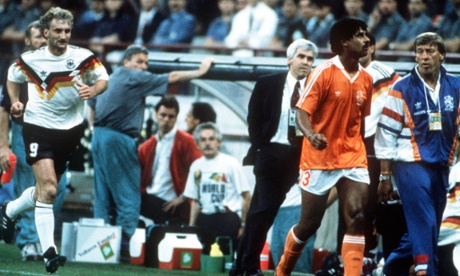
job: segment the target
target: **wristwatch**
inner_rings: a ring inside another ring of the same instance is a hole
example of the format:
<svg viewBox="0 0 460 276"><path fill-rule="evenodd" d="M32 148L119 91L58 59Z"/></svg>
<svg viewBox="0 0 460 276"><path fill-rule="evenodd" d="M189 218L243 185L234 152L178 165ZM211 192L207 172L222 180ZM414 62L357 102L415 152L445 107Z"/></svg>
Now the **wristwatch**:
<svg viewBox="0 0 460 276"><path fill-rule="evenodd" d="M380 174L379 181L384 181L389 180L391 179L391 175L389 174L387 174L383 175L385 174Z"/></svg>

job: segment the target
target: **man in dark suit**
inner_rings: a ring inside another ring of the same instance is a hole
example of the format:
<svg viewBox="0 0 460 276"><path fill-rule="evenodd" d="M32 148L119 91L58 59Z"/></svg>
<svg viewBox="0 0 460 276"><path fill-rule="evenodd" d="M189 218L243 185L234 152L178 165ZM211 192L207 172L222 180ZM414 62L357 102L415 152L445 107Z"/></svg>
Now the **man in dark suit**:
<svg viewBox="0 0 460 276"><path fill-rule="evenodd" d="M263 275L260 269L260 254L266 240L267 233L272 224L280 206L283 202L287 193L298 178L302 136L295 124L295 104L304 86L318 52L316 45L306 39L300 39L293 42L287 49L288 72L264 76L260 77L255 86L249 103L248 118L249 134L251 145L247 155L243 161L243 165L254 165L254 173L256 177L256 184L246 220L242 225L244 230L237 249L237 254L230 275Z"/></svg>

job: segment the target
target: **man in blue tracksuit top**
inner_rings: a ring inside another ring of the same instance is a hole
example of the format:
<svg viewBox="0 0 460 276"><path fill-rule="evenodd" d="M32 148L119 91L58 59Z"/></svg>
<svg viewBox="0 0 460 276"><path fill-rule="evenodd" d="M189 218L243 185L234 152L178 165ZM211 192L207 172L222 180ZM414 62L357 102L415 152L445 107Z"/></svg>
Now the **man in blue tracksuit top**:
<svg viewBox="0 0 460 276"><path fill-rule="evenodd" d="M409 270L413 269L417 275L438 275L437 244L441 220L446 201L449 167L453 160L458 128L460 79L447 73L441 64L445 58L446 52L442 38L434 33L421 33L414 42L417 65L410 73L395 83L390 91L377 128L375 143L376 157L381 160L381 173L378 194L379 200L384 202L394 198L391 176L393 176L401 198L409 232L403 236L397 249L390 254L384 266L384 275L408 275Z"/></svg>

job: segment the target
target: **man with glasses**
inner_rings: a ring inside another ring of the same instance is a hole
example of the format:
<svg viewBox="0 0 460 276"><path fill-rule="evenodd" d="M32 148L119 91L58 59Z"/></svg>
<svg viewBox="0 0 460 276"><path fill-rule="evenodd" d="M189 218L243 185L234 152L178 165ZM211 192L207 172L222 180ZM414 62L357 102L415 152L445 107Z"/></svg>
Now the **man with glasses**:
<svg viewBox="0 0 460 276"><path fill-rule="evenodd" d="M138 45L130 45L125 52L123 60L123 65L116 69L110 77L107 91L89 102L89 116L90 128L94 127L92 142L92 155L94 163L95 187L94 214L95 218L103 218L108 224L113 216L117 225L122 226L122 261L124 259L129 239L134 233L138 223L140 208L140 196L141 169L137 154L137 143L143 124L145 108L145 97L149 95L164 95L167 91L168 84L187 81L204 75L212 65L212 59L205 59L197 70L185 71L175 71L165 74L154 74L148 71L148 51L145 47ZM162 114L157 111L157 119L162 119ZM184 186L187 174L184 173ZM178 111L174 114L167 114L176 116ZM190 138L194 147L193 138Z"/></svg>

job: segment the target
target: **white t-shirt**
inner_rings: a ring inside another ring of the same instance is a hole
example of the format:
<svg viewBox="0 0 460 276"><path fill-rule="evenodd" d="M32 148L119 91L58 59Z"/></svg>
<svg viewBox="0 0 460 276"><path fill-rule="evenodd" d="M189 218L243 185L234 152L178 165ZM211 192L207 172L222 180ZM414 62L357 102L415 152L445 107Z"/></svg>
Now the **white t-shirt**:
<svg viewBox="0 0 460 276"><path fill-rule="evenodd" d="M241 218L241 212L243 199L241 196L242 193L250 190L249 184L243 172L242 167L236 159L224 153L219 153L214 159L206 159L204 156L194 161L191 165L185 189L183 195L199 201L202 213L209 214L222 212L226 212L226 206L230 211L238 213Z"/></svg>

